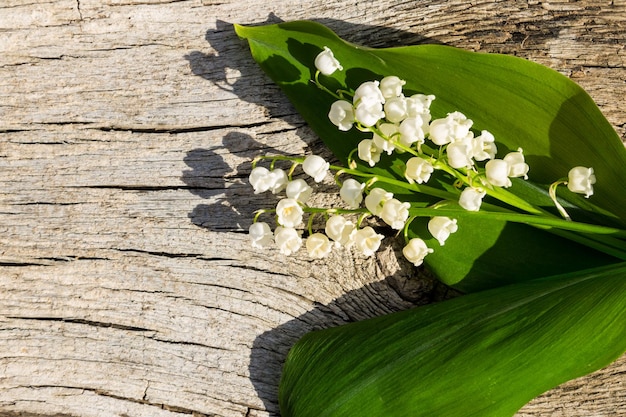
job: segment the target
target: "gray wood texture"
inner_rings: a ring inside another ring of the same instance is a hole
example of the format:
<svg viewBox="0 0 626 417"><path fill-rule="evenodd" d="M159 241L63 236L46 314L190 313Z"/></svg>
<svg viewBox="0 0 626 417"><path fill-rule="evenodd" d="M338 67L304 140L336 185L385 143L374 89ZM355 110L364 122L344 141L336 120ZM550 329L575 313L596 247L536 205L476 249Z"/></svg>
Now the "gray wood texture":
<svg viewBox="0 0 626 417"><path fill-rule="evenodd" d="M489 1L431 0L402 1L318 0L284 2L215 0L60 0L56 1L0 0L0 416L168 417L187 416L253 417L275 415L279 369L289 347L305 332L441 300L453 294L424 272L418 273L398 255L399 248L388 238L378 256L366 259L348 251L335 251L327 260L311 261L304 251L287 258L271 250L252 250L245 235L255 210L274 204L270 195L253 195L247 181L251 158L264 153L291 154L325 150L279 90L254 63L245 44L234 34L231 23L253 24L309 18L326 24L347 40L374 47L438 42L472 50L518 55L551 67L574 79L590 93L622 138L626 138L626 6L624 0ZM607 368L554 389L524 407L517 416L626 416L626 356Z"/></svg>

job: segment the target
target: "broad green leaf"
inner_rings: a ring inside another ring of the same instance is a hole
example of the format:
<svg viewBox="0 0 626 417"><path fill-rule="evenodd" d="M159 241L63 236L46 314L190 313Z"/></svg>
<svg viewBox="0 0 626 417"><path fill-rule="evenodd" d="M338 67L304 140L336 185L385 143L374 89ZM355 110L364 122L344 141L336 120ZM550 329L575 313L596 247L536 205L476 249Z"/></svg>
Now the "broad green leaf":
<svg viewBox="0 0 626 417"><path fill-rule="evenodd" d="M512 415L533 397L563 382L601 368L620 356L626 349L626 263L588 271L531 281L464 296L437 304L307 334L291 350L285 364L279 394L282 417L421 417L443 416L450 417L504 417Z"/></svg>
<svg viewBox="0 0 626 417"><path fill-rule="evenodd" d="M460 110L473 120L476 130L487 129L494 134L501 154L522 147L530 168L530 186L515 184L511 191L532 202L545 202L547 185L567 175L570 168L581 165L594 167L597 178L594 195L588 201L565 190L558 194L565 200L584 205L591 203L599 208L593 219L609 226L625 227L626 221L626 151L618 136L588 95L575 83L553 70L519 58L504 55L475 53L438 45L426 45L381 49L364 48L345 42L324 26L303 21L256 27L235 26L237 33L248 41L254 58L268 75L280 86L304 118L336 156L343 162L364 134L357 131L340 132L326 117L334 98L311 83L315 72L314 59L324 46L330 47L345 69L321 80L331 89L347 86L354 89L363 81L379 79L387 75L396 75L406 80L405 89L411 92L433 94L437 97L431 108L434 117L442 117L449 112ZM459 218L459 231L442 247L434 246L436 252L426 258L427 264L443 282L468 291L536 278L561 272L574 271L617 262L615 258L546 231L494 218ZM370 172L401 179L402 157L386 159ZM408 201L421 201L423 206L437 202L438 198L417 196L387 183L386 188ZM424 226L416 223L411 233L423 232Z"/></svg>

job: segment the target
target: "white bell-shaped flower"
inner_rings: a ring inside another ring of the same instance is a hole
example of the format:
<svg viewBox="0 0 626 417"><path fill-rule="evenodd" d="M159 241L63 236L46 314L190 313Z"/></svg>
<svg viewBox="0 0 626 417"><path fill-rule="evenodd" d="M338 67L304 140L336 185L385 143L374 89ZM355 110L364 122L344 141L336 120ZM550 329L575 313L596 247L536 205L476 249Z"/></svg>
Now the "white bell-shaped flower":
<svg viewBox="0 0 626 417"><path fill-rule="evenodd" d="M370 127L376 125L377 122L385 117L383 109L383 104L378 101L365 98L359 101L355 108L354 115L355 120L365 127Z"/></svg>
<svg viewBox="0 0 626 417"><path fill-rule="evenodd" d="M396 97L387 98L384 107L385 118L389 121L393 123L399 123L407 117L408 117L408 112L406 100L404 96Z"/></svg>
<svg viewBox="0 0 626 417"><path fill-rule="evenodd" d="M382 152L385 152L389 155L394 152L395 146L393 142L396 138L395 136L398 132L398 126L394 124L390 123L384 123L379 126L379 129L384 136L384 137L374 133L372 139L377 149L378 149Z"/></svg>
<svg viewBox="0 0 626 417"><path fill-rule="evenodd" d="M369 226L363 228L356 231L354 237L354 244L357 250L367 257L372 256L379 248L384 235L376 233L374 229Z"/></svg>
<svg viewBox="0 0 626 417"><path fill-rule="evenodd" d="M401 202L394 198L393 198L386 201L383 205L380 215L383 221L389 225L392 228L396 230L401 230L404 226L409 216L410 203L406 202Z"/></svg>
<svg viewBox="0 0 626 417"><path fill-rule="evenodd" d="M275 169L271 171L264 167L255 167L251 172L249 178L250 184L252 185L255 195L269 190L275 194L283 190L287 184L288 180L286 173L281 169Z"/></svg>
<svg viewBox="0 0 626 417"><path fill-rule="evenodd" d="M340 215L332 215L327 221L325 227L325 234L339 246L350 247L354 242L354 238L356 231L356 225L351 221Z"/></svg>
<svg viewBox="0 0 626 417"><path fill-rule="evenodd" d="M268 224L264 222L255 222L250 226L249 230L249 234L251 241L252 246L256 248L264 248L269 246L274 240L274 236Z"/></svg>
<svg viewBox="0 0 626 417"><path fill-rule="evenodd" d="M376 81L368 81L361 84L355 91L353 98L353 102L355 106L364 101L368 101L374 103L378 103L382 105L386 101L379 87L380 82Z"/></svg>
<svg viewBox="0 0 626 417"><path fill-rule="evenodd" d="M425 116L430 122L430 106L435 97L434 95L415 94L411 96L406 99L407 110L409 117L420 116Z"/></svg>
<svg viewBox="0 0 626 417"><path fill-rule="evenodd" d="M340 190L340 196L342 200L347 204L349 209L354 209L358 208L363 200L363 192L365 185L352 178L349 178L344 181Z"/></svg>
<svg viewBox="0 0 626 417"><path fill-rule="evenodd" d="M308 155L305 159L302 165L304 172L310 176L313 177L314 181L318 183L324 180L329 170L330 164L321 157L317 155Z"/></svg>
<svg viewBox="0 0 626 417"><path fill-rule="evenodd" d="M410 146L414 143L418 143L420 144L424 143L426 134L428 133L429 125L429 119L422 115L416 115L404 119L400 124L398 130L400 134L400 143L406 146Z"/></svg>
<svg viewBox="0 0 626 417"><path fill-rule="evenodd" d="M384 98L388 99L401 96L403 86L407 83L396 76L388 76L381 79L379 87Z"/></svg>
<svg viewBox="0 0 626 417"><path fill-rule="evenodd" d="M335 57L331 49L325 46L323 51L319 53L316 57L314 62L316 69L320 71L324 75L330 75L337 70L344 70L340 63Z"/></svg>
<svg viewBox="0 0 626 417"><path fill-rule="evenodd" d="M405 176L410 184L416 182L420 184L427 182L434 170L434 168L432 164L424 159L419 157L413 157L406 161L406 165Z"/></svg>
<svg viewBox="0 0 626 417"><path fill-rule="evenodd" d="M594 194L593 184L597 183L593 168L589 168L581 166L578 166L571 169L568 174L568 179L567 186L569 190L575 193L585 194L586 199L587 198Z"/></svg>
<svg viewBox="0 0 626 417"><path fill-rule="evenodd" d="M493 159L488 161L485 165L485 171L487 180L490 184L494 186L505 187L510 187L512 184L509 178L509 172L510 168L508 163L501 159Z"/></svg>
<svg viewBox="0 0 626 417"><path fill-rule="evenodd" d="M497 149L494 136L490 132L483 130L479 136L475 137L472 143L472 152L473 158L477 161L483 161L495 158L496 152L497 154Z"/></svg>
<svg viewBox="0 0 626 417"><path fill-rule="evenodd" d="M472 148L470 143L466 140L462 141L458 141L448 144L446 150L446 154L448 159L448 163L451 167L456 169L461 168L471 168L473 165L472 152Z"/></svg>
<svg viewBox="0 0 626 417"><path fill-rule="evenodd" d="M332 250L333 244L326 235L318 232L313 234L306 238L305 246L310 257L318 259L321 259L327 256Z"/></svg>
<svg viewBox="0 0 626 417"><path fill-rule="evenodd" d="M303 216L303 210L299 203L296 199L292 198L284 198L277 203L276 210L277 222L281 225L285 227L289 227L293 228L297 226L302 222Z"/></svg>
<svg viewBox="0 0 626 417"><path fill-rule="evenodd" d="M365 198L365 206L372 214L376 216L380 216L384 204L389 200L393 198L393 193L387 191L381 188L376 187L370 190L369 194Z"/></svg>
<svg viewBox="0 0 626 417"><path fill-rule="evenodd" d="M433 252L433 249L427 247L426 243L422 239L418 238L412 238L408 243L402 250L404 257L416 266L419 266L423 263L424 259L428 254Z"/></svg>
<svg viewBox="0 0 626 417"><path fill-rule="evenodd" d="M302 239L296 229L290 227L286 227L278 226L275 231L274 236L274 240L280 251L284 255L290 255L298 251L302 245Z"/></svg>
<svg viewBox="0 0 626 417"><path fill-rule="evenodd" d="M452 142L461 141L474 137L470 130L473 123L473 121L469 119L463 114L459 112L448 113L447 118L433 120L430 124L429 130L430 138L436 145L442 146Z"/></svg>
<svg viewBox="0 0 626 417"><path fill-rule="evenodd" d="M461 192L459 200L459 205L463 208L469 211L479 211L483 199L486 194L485 192L475 188L467 187Z"/></svg>
<svg viewBox="0 0 626 417"><path fill-rule="evenodd" d="M525 162L522 148L518 148L517 152L510 152L502 159L509 164L509 170L508 177L524 177L524 179L528 179L527 174L529 170L529 166Z"/></svg>
<svg viewBox="0 0 626 417"><path fill-rule="evenodd" d="M445 242L451 234L456 232L458 230L457 221L456 219L450 219L449 217L441 216L437 216L430 219L428 223L428 230L436 240L437 239L440 245L444 246Z"/></svg>
<svg viewBox="0 0 626 417"><path fill-rule="evenodd" d="M360 141L357 148L358 157L362 160L368 163L370 167L372 167L379 162L382 152L376 145L372 139L365 139Z"/></svg>
<svg viewBox="0 0 626 417"><path fill-rule="evenodd" d="M353 106L350 102L343 100L336 100L331 106L328 116L330 121L342 131L347 131L351 129L355 120L355 116Z"/></svg>
<svg viewBox="0 0 626 417"><path fill-rule="evenodd" d="M304 204L308 201L312 194L313 190L303 179L297 179L292 181L288 182L286 189L286 194L288 198L294 199Z"/></svg>

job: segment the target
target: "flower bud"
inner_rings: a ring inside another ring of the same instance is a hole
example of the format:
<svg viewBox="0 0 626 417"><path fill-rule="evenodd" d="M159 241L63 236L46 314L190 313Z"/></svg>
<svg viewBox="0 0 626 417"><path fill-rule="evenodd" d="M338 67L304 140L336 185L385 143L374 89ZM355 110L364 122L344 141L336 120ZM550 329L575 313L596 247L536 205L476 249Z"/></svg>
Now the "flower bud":
<svg viewBox="0 0 626 417"><path fill-rule="evenodd" d="M428 254L433 252L433 249L427 247L426 243L422 239L418 238L412 238L408 243L402 250L404 257L411 262L416 266L420 266L423 262L424 259Z"/></svg>
<svg viewBox="0 0 626 417"><path fill-rule="evenodd" d="M323 51L318 54L314 61L316 69L320 71L324 75L330 75L337 70L343 70L343 68L338 61L334 56L333 52L329 48L325 46Z"/></svg>
<svg viewBox="0 0 626 417"><path fill-rule="evenodd" d="M305 159L302 165L304 172L309 175L313 178L315 182L321 182L325 177L329 169L330 164L321 157L316 155L308 155Z"/></svg>
<svg viewBox="0 0 626 417"><path fill-rule="evenodd" d="M458 230L457 221L456 219L451 219L447 217L443 216L438 216L431 218L428 224L428 229L435 239L437 239L440 245L443 246L450 235Z"/></svg>
<svg viewBox="0 0 626 417"><path fill-rule="evenodd" d="M355 246L363 255L367 256L371 256L379 249L381 242L385 235L377 234L373 228L369 226L363 228L356 231L354 238Z"/></svg>
<svg viewBox="0 0 626 417"><path fill-rule="evenodd" d="M586 199L593 194L593 185L596 181L593 168L587 168L582 166L578 166L571 169L568 174L568 179L567 186L569 190L575 193L585 194Z"/></svg>

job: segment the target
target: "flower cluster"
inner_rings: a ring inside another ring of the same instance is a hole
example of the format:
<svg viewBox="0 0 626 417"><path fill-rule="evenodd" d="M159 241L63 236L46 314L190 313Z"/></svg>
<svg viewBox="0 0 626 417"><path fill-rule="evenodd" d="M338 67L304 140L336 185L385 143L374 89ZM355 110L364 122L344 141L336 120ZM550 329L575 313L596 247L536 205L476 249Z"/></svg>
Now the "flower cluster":
<svg viewBox="0 0 626 417"><path fill-rule="evenodd" d="M343 68L330 49L326 47L314 60L317 71L314 82L322 89L336 97L328 113L329 120L342 132L355 128L366 134L354 151L363 162L373 168L382 158L395 152L402 155L405 182L394 184L419 193L437 170L452 181L452 190L430 195L439 196L444 193L448 202L453 201L467 211L478 212L486 195L490 195L507 203L505 189L513 185L512 178L528 178L529 168L521 148L497 158L498 151L494 135L487 130L473 131L473 121L457 110L449 113L444 117L432 119L430 107L435 99L434 95L417 94L405 95L405 81L393 75L360 84L354 91L343 90L333 93L320 82L319 75L329 76ZM350 154L348 168L332 166L320 156L310 155L305 158L263 157L258 159L272 159L270 169L254 164L249 179L255 193L270 192L274 194L285 192L286 196L278 201L274 209L258 211L249 231L253 247L266 247L275 244L284 255L295 253L304 245L312 258L324 258L336 247L354 248L364 256L371 256L378 250L384 237L364 221L370 217L377 218L394 230L403 231L406 243L402 252L407 259L418 266L433 251L421 237L408 237L408 227L417 216L429 216L427 230L441 247L458 228L457 220L444 216L432 216L432 210L422 215L408 202L401 201L383 187L373 187L382 178L359 168ZM314 189L305 180L291 178L297 165L316 183L323 181L334 170L343 207L320 208L308 205ZM568 177L551 184L549 193L562 216L570 219L556 197L556 186L565 183L570 191L591 196L596 178L593 169L578 166L570 171ZM262 213L273 213L277 227L272 231L268 223L257 220ZM324 216L325 223L322 231L313 231L313 219L318 215ZM291 161L292 165L288 172L274 166L278 160ZM309 217L306 241L301 237L306 213ZM365 181L349 178L339 181L341 174L349 174Z"/></svg>
<svg viewBox="0 0 626 417"><path fill-rule="evenodd" d="M371 216L378 218L395 230L402 230L408 225L410 204L396 199L393 194L379 187L371 187L370 182L362 183L353 178L348 178L340 184L339 194L343 207L321 208L308 205L314 188L302 178L293 179L292 175L299 164L303 171L315 182L322 182L331 170L336 171L335 180L344 171L339 167L333 167L320 156L311 155L304 158L275 157L272 166L277 159L291 161L292 166L288 173L278 167L270 169L255 165L250 174L249 180L256 194L269 191L275 194L285 191L285 197L280 199L274 209L261 210L250 227L249 232L252 245L259 248L268 247L275 244L282 254L289 255L295 253L304 245L309 255L314 258L322 258L328 255L334 247L354 248L365 256L372 256L380 247L384 235L379 233L370 225L364 225L364 220ZM457 230L456 221L442 216L432 217L428 225L429 230L442 246L449 236ZM416 265L420 265L426 255L432 251L422 239L414 238L409 241L404 251L406 257ZM257 221L259 216L265 213L274 213L276 225L274 232L267 222ZM312 230L313 219L318 213L325 217L323 232ZM304 225L304 215L309 215L308 226L308 237L303 240L299 228Z"/></svg>

